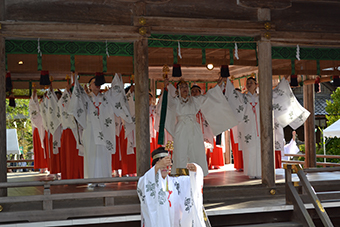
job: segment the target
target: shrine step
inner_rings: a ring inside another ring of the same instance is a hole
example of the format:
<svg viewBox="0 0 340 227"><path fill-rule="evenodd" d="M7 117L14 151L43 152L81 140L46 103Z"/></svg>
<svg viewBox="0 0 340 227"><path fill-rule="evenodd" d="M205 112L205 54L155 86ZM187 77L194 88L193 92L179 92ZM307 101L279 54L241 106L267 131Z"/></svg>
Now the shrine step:
<svg viewBox="0 0 340 227"><path fill-rule="evenodd" d="M268 188L262 185L257 185L235 186L230 186L208 187L204 187L203 191L203 195L204 203L219 202L223 201L224 202L229 202L229 203L233 201L237 202L238 199L239 201L246 200L252 200L268 198L268 199L279 198L285 197L285 184L278 184L273 188Z"/></svg>
<svg viewBox="0 0 340 227"><path fill-rule="evenodd" d="M303 227L303 225L295 222L280 222L278 223L268 223L256 224L242 225L228 226L231 227Z"/></svg>

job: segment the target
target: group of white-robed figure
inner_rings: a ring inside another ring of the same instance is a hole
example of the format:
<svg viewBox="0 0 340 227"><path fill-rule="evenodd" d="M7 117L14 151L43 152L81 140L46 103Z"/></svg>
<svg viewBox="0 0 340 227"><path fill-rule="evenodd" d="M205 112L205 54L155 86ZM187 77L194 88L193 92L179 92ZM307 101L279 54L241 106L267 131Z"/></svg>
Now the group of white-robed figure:
<svg viewBox="0 0 340 227"><path fill-rule="evenodd" d="M226 78L220 79L215 87L207 91L205 95L201 95L193 97L189 95L189 90L188 83L182 80L177 83L177 89L165 78L165 87L168 91L167 102L167 111L165 125L166 130L170 133L174 141L173 161L172 174L176 174L176 169L181 169L185 168L187 163L196 163L201 166L205 177L208 173L208 169L205 154L204 141L201 127L196 120L196 115L200 110L214 135L217 135L237 125L239 148L243 151L244 169L244 173L250 177L261 178L261 164L259 96L256 91L257 85L255 78L250 77L247 81L247 88L248 92L242 93L236 90L230 80ZM284 77L273 91L273 105L275 140L275 150L284 150L284 141L283 128L290 125L294 130L302 125L309 115L309 112L300 105L293 93L287 80Z"/></svg>
<svg viewBox="0 0 340 227"><path fill-rule="evenodd" d="M175 178L168 177L166 167L171 166L170 158L166 157L159 161L159 165L148 171L138 182L138 194L141 202L142 218L142 226L205 226L201 216L197 216L192 213L191 205L197 210L202 208L202 193L197 192L203 188L203 184L196 184L203 181L203 176L209 174L205 157L204 142L201 128L196 120L196 114L201 111L214 134L216 135L238 125L239 141L243 153L245 173L251 177L261 177L261 158L259 116L259 98L256 92L257 84L255 78L247 79L247 93L237 92L229 79L219 79L218 84L204 95L193 97L189 96L189 88L187 82L181 81L177 84L177 90L165 78L165 88L169 93L167 97L167 110L165 127L174 139L173 163L170 173L175 174L177 169L190 169L192 164L197 169L202 170L203 175L199 174L193 175L190 170L190 177ZM283 127L289 125L294 129L300 126L310 114L302 107L295 98L287 80L284 77L273 91L273 102L275 141L283 145ZM177 187L182 184L191 185L186 192L190 192L189 196L184 198L179 196L183 190L179 191ZM170 197L174 190L177 197ZM171 205L175 203L178 208L174 209ZM202 211L196 214L202 215ZM182 178L187 182L183 183ZM188 209L187 204L191 204ZM159 166L163 167L161 171Z"/></svg>

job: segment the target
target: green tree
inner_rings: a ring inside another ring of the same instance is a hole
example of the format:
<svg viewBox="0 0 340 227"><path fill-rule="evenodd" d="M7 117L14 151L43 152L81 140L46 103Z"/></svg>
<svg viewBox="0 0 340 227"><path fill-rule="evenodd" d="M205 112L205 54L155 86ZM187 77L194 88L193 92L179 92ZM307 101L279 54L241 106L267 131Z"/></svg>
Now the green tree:
<svg viewBox="0 0 340 227"><path fill-rule="evenodd" d="M328 115L326 115L326 119L328 120L327 124L328 126L332 124L338 120L339 118L340 120L340 88L338 88L332 93L331 98L333 99L329 100L326 100L327 105L325 108L326 112L327 110Z"/></svg>
<svg viewBox="0 0 340 227"><path fill-rule="evenodd" d="M331 96L332 100L326 100L327 105L325 108L326 112L327 110L328 115L326 115L326 119L328 120L327 125L329 126L335 122L340 119L340 88L337 88L332 94ZM325 142L326 142L326 151L328 155L340 155L340 138L327 138ZM331 162L340 163L340 159L327 159L327 162ZM322 147L322 143L320 143L319 145L320 149Z"/></svg>
<svg viewBox="0 0 340 227"><path fill-rule="evenodd" d="M29 104L29 99L15 99L16 104L15 108L9 106L9 101L7 98L6 103L6 128L10 129L12 128L16 128L18 137L19 146L23 147L23 152L25 156L27 156L27 152L31 151L33 147L32 129L31 125L31 121L29 117L29 112L28 108ZM17 89L12 92L16 95L28 95L28 90L21 90Z"/></svg>

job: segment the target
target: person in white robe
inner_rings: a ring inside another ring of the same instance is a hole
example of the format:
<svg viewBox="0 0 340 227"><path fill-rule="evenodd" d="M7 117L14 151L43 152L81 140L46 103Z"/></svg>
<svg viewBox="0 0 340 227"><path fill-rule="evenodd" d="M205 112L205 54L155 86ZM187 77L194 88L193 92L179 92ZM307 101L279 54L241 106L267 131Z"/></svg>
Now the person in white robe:
<svg viewBox="0 0 340 227"><path fill-rule="evenodd" d="M153 161L152 164L153 167L148 171L138 180L137 191L141 205L141 226L146 227L153 227L157 226L168 227L178 227L182 226L199 227L206 226L203 217L203 197L202 193L203 187L203 175L202 170L199 165L193 163L189 163L185 166L189 172L189 176L172 177L168 175L172 162L167 151L162 146L152 152Z"/></svg>
<svg viewBox="0 0 340 227"><path fill-rule="evenodd" d="M251 178L261 178L261 146L260 139L259 96L256 92L257 84L255 78L251 77L248 78L246 87L248 92L244 93L237 92L228 78L227 82L225 95L235 114L239 122L238 129L238 141L243 154L244 168L244 173ZM309 112L305 109L297 102L288 82L284 77L273 91L273 109L275 122L274 125L274 129L281 131L277 133L275 145L283 148L283 127L285 127L289 124L293 127L298 127L302 125L309 115Z"/></svg>
<svg viewBox="0 0 340 227"><path fill-rule="evenodd" d="M202 131L204 142L205 149L208 168L208 169L212 169L213 168L211 164L211 157L213 152L214 146L214 136L206 120L201 111L199 111L196 115L196 119L199 124ZM201 88L197 85L195 84L191 87L190 92L190 93L192 97L196 97L202 95L202 93Z"/></svg>
<svg viewBox="0 0 340 227"><path fill-rule="evenodd" d="M103 94L100 91L100 86L95 86L95 78L92 78L89 82L91 91L88 95L80 85L78 80L75 80L75 84L71 101L69 105L68 112L74 116L78 123L82 126L83 130L82 140L84 148L84 178L95 178L112 177L111 156L116 152L115 121L115 116L120 117L127 122L131 122L131 116L128 108L121 77L117 73L112 81L111 88Z"/></svg>
<svg viewBox="0 0 340 227"><path fill-rule="evenodd" d="M173 163L172 174L179 172L186 167L186 163L194 162L201 166L202 169L205 176L208 175L208 168L206 160L203 133L196 119L196 115L200 110L205 117L214 135L217 135L235 126L237 122L233 112L224 96L220 87L216 86L208 91L205 95L194 97L190 97L188 85L183 79L177 85L178 97L173 97L168 94L167 111L165 125L165 127L174 139ZM168 79L165 79L165 86L168 90L175 89L171 83L170 85ZM221 84L222 80L218 82Z"/></svg>
<svg viewBox="0 0 340 227"><path fill-rule="evenodd" d="M285 145L284 146L284 152L282 154L282 160L290 160L290 158L289 156L285 156L285 154L298 154L299 150L300 152L298 145L297 147L296 138L296 131L293 131L292 133L292 137L289 143Z"/></svg>
<svg viewBox="0 0 340 227"><path fill-rule="evenodd" d="M61 117L60 110L58 106L58 102L59 92L53 92L52 82L50 86L47 90L40 105L41 115L43 119L43 123L46 130L45 139L47 143L45 145L45 149L47 157L48 163L48 167L51 175L56 178L59 178L60 174L60 156L59 151L61 144L60 142L62 130L61 121Z"/></svg>
<svg viewBox="0 0 340 227"><path fill-rule="evenodd" d="M36 91L36 89L34 89L32 95L32 96L29 102L29 110L31 122L32 123L33 141L34 155L35 153L34 159L35 157L34 162L35 168L40 168L41 173L46 171L47 167L47 157L46 157L44 140L45 134L45 129L40 111L40 108ZM40 145L40 147L37 147L39 143L35 140L34 135L39 135ZM38 134L34 134L35 130L37 130Z"/></svg>

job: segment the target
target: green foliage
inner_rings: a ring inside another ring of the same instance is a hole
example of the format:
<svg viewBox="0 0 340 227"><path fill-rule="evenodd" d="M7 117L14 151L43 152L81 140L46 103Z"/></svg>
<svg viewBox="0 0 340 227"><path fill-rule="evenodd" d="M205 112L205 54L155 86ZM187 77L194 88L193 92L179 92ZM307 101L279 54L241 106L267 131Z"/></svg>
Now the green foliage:
<svg viewBox="0 0 340 227"><path fill-rule="evenodd" d="M327 110L328 115L326 115L326 119L328 120L327 125L329 126L335 122L339 119L340 119L340 88L338 87L333 93L331 96L332 100L326 100L327 105L325 108L326 112Z"/></svg>
<svg viewBox="0 0 340 227"><path fill-rule="evenodd" d="M15 99L16 105L15 109L11 107L7 104L9 104L9 100L6 100L6 127L7 129L16 128L18 137L19 146L22 146L23 148L24 155L27 156L27 152L31 151L32 148L33 150L33 143L32 132L31 121L29 117L29 112L28 108L29 104L29 99Z"/></svg>
<svg viewBox="0 0 340 227"><path fill-rule="evenodd" d="M340 138L327 138L325 142L326 144L326 154L329 155L340 155ZM326 162L339 163L340 163L340 159L328 159L327 157ZM321 152L316 154L323 154L323 150L321 147ZM323 161L323 158L319 160L322 161Z"/></svg>
<svg viewBox="0 0 340 227"><path fill-rule="evenodd" d="M327 105L325 108L326 112L327 110L328 115L326 115L327 123L328 126L332 125L335 122L340 119L340 88L337 88L333 93L331 96L332 100L326 100ZM340 138L326 138L325 144L326 148L326 154L329 155L340 155ZM323 144L321 141L321 143L317 145L317 154L324 154L323 148ZM326 162L340 163L340 159L326 159ZM322 158L318 158L317 161L323 162L325 160Z"/></svg>
<svg viewBox="0 0 340 227"><path fill-rule="evenodd" d="M29 89L13 89L12 91L15 97L16 96L27 96L29 97L31 95ZM44 94L44 91L40 89L37 89L37 95L40 96Z"/></svg>

